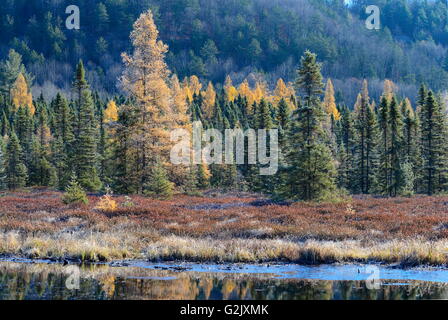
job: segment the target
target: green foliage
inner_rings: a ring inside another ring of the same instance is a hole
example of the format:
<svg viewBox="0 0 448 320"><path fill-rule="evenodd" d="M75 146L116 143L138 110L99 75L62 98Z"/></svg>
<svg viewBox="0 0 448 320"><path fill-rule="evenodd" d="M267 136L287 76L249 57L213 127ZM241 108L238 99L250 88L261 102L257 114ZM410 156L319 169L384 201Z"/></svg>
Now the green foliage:
<svg viewBox="0 0 448 320"><path fill-rule="evenodd" d="M102 184L98 176L96 166L96 152L97 145L95 127L95 122L92 97L89 90L82 90L82 100L79 117L79 135L76 141L76 147L77 157L76 168L79 179L79 183L85 188L90 191L97 191L101 189Z"/></svg>
<svg viewBox="0 0 448 320"><path fill-rule="evenodd" d="M83 188L79 184L75 175L72 175L71 179L68 185L65 190L67 190L66 191L62 197L62 202L65 204L70 204L75 203L79 204L83 203L84 204L88 204L88 199L86 194Z"/></svg>
<svg viewBox="0 0 448 320"><path fill-rule="evenodd" d="M174 190L174 184L168 180L166 171L160 162L157 162L152 170L151 177L150 175L149 180L146 184L144 189L144 193L149 196L156 198L164 199L168 199L172 197Z"/></svg>
<svg viewBox="0 0 448 320"><path fill-rule="evenodd" d="M25 186L28 178L28 174L27 169L23 161L23 156L22 149L19 143L19 141L15 132L12 132L7 145L7 150L6 179L8 188L14 190Z"/></svg>
<svg viewBox="0 0 448 320"><path fill-rule="evenodd" d="M335 179L336 177L336 171L330 150L325 143L326 139L326 134L323 129L323 124L325 116L319 96L322 92L323 85L320 70L320 66L316 61L316 56L308 51L301 60L302 64L298 71L298 77L296 81L296 85L305 95L305 103L294 113L293 118L288 135L288 150L286 156L287 167L283 193L284 197L290 198L296 200L322 200L327 199L335 195L336 191Z"/></svg>

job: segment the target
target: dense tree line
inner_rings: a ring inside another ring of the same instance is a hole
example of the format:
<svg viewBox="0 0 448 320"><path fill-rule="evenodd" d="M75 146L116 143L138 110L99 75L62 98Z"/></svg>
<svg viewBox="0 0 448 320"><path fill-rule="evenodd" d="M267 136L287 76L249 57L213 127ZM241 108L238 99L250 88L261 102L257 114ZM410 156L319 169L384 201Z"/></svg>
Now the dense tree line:
<svg viewBox="0 0 448 320"><path fill-rule="evenodd" d="M446 33L447 9L445 1L379 0L371 1L355 0L350 7L341 0L248 0L240 1L196 0L158 0L124 1L113 0L91 1L4 0L0 9L0 58L6 57L10 48L21 54L27 67L35 76L35 86L53 97L59 87L68 93L72 83L68 80L77 62L82 59L88 67L88 77L93 90L116 94L115 78L123 72L119 53L130 50L128 38L133 23L144 9L152 8L163 41L171 48L166 58L169 68L181 78L192 75L221 84L230 73L235 81L240 82L251 73L257 77L264 76L271 87L278 77L292 82L295 76L293 72L300 62L298 58L307 49L317 53L323 63L323 72L333 79L338 88L336 101L352 104L356 97L355 92L364 78L369 80L372 96L377 100L381 94L380 79L390 79L399 84L400 96L408 96L413 102L419 83L424 82L436 90L446 87L448 65L446 51L448 40ZM378 31L367 30L364 25L366 5L377 4L381 10L382 29ZM81 30L67 30L65 26L65 8L72 4L79 5L81 12Z"/></svg>
<svg viewBox="0 0 448 320"><path fill-rule="evenodd" d="M79 60L72 78L72 97L69 101L62 93L49 100L41 96L34 100L28 87L33 77L26 69L20 54L11 49L8 58L1 62L0 101L0 187L14 190L27 186L44 186L62 189L78 184L88 191L100 191L109 186L117 193L140 193L156 196L168 196L175 190L191 193L209 188L237 189L267 193L275 197L299 200L326 200L346 193L355 194L379 194L389 196L442 193L448 191L448 118L441 96L421 85L415 109L409 99L397 97L395 83L386 79L380 101L375 102L369 95L368 80L364 81L353 109L336 102L334 86L330 78L325 84L316 55L307 50L301 59L294 84L278 80L275 90L270 91L261 80L252 88L246 80L236 86L228 75L222 88L217 91L211 81L205 87L196 76L186 77L181 83L164 62L168 47L161 41L152 14L149 10L138 18L131 34L132 52L123 56L124 70L119 82L126 95L103 99L89 87L83 62ZM174 165L168 160L172 143L169 132L177 127L191 132L193 121L201 121L204 127L223 131L230 128L253 129L279 129L280 169L274 176L259 175L260 164L249 164L247 152L244 164L207 164Z"/></svg>

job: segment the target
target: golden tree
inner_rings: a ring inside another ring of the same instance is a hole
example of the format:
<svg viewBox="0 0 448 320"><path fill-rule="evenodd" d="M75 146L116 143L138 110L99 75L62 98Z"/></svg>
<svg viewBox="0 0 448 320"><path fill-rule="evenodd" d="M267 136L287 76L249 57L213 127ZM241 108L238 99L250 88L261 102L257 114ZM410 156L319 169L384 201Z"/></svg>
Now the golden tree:
<svg viewBox="0 0 448 320"><path fill-rule="evenodd" d="M189 81L188 80L190 90L192 93L193 94L199 95L201 91L202 85L199 80L199 78L195 75L191 75Z"/></svg>
<svg viewBox="0 0 448 320"><path fill-rule="evenodd" d="M254 95L251 89L247 80L246 78L240 85L238 89L239 93L241 96L246 98L248 105L247 103L248 111L247 109L248 114L251 114L252 106L253 102L254 104L255 99Z"/></svg>
<svg viewBox="0 0 448 320"><path fill-rule="evenodd" d="M27 106L29 108L31 115L34 115L35 110L32 99L32 95L29 89L25 78L21 72L17 78L11 90L11 95L12 103L14 107L14 111L17 111L19 107L23 106L23 107Z"/></svg>
<svg viewBox="0 0 448 320"><path fill-rule="evenodd" d="M205 114L205 116L209 119L212 117L213 111L215 105L216 97L216 93L214 89L213 84L209 81L206 91L202 93L203 99L203 110Z"/></svg>
<svg viewBox="0 0 448 320"><path fill-rule="evenodd" d="M393 96L394 96L396 88L396 85L390 80L386 79L384 82L383 96L386 97L387 101L391 101Z"/></svg>
<svg viewBox="0 0 448 320"><path fill-rule="evenodd" d="M294 90L291 84L287 86L283 80L282 78L279 78L277 82L276 87L274 90L273 102L275 106L279 106L278 105L281 99L283 99L287 102L289 107L292 107L291 98L294 94Z"/></svg>
<svg viewBox="0 0 448 320"><path fill-rule="evenodd" d="M132 55L122 54L123 61L125 66L121 80L122 87L134 98L135 103L131 109L135 115L136 121L130 130L134 156L134 162L135 184L141 193L151 174L151 168L159 161L165 164L168 162L169 154L172 144L170 140L170 130L175 124L173 114L171 90L168 85L168 78L170 73L164 60L168 48L162 41L158 40L158 31L154 22L152 12L148 10L142 14L134 24L131 34L131 40L134 49Z"/></svg>
<svg viewBox="0 0 448 320"><path fill-rule="evenodd" d="M334 120L339 120L341 116L340 117L340 113L337 108L334 95L334 88L331 79L328 79L327 81L324 99L323 104L324 110L328 113L326 114L333 115Z"/></svg>
<svg viewBox="0 0 448 320"><path fill-rule="evenodd" d="M107 105L106 110L105 108L103 119L105 123L114 122L118 120L118 109L116 104L115 101L111 100L110 100Z"/></svg>
<svg viewBox="0 0 448 320"><path fill-rule="evenodd" d="M224 86L224 90L226 94L227 101L232 102L236 99L238 95L238 91L233 85L232 80L229 75L227 75Z"/></svg>
<svg viewBox="0 0 448 320"><path fill-rule="evenodd" d="M268 98L267 87L265 83L262 83L258 81L257 80L255 88L253 91L254 101L258 103L264 98L267 100L269 100Z"/></svg>

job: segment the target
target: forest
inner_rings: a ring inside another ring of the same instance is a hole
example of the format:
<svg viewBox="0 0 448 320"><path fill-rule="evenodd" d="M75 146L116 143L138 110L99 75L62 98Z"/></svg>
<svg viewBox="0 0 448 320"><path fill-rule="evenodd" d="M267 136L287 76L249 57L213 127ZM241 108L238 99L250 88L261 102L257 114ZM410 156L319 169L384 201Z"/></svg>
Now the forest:
<svg viewBox="0 0 448 320"><path fill-rule="evenodd" d="M78 62L71 78L71 96L59 91L53 99L46 99L42 93L35 98L29 88L35 76L26 68L21 54L12 48L0 65L0 132L2 137L0 159L0 187L12 190L36 186L68 190L67 202L86 201L83 191L125 194L145 194L152 197L169 198L175 193L199 194L208 189L249 191L270 195L273 199L294 200L335 200L349 194L367 194L389 196L433 195L446 193L448 186L448 129L446 106L441 94L433 91L422 84L416 93L417 99L414 106L409 98L397 96L397 84L388 79L384 80L383 91L378 101L370 97L368 80L364 80L353 107L337 103L332 78L323 79L322 66L316 54L308 50L302 54L294 82L286 82L280 77L272 91L265 81L259 80L252 86L247 79L237 85L228 74L220 90L218 85L209 80L206 85L195 75L184 77L181 82L164 61L169 54L168 46L159 40L159 33L152 11L146 11L135 21L131 35L132 51L122 54L123 70L116 83L123 93L105 98L91 88L82 59ZM280 168L274 176L259 175L260 164L225 164L173 165L168 159L173 144L169 133L176 128L191 130L192 121L201 121L204 127L222 131L229 128L256 129L278 129Z"/></svg>
<svg viewBox="0 0 448 320"><path fill-rule="evenodd" d="M211 81L221 89L228 74L238 85L247 78L252 87L257 80L265 81L272 91L277 81L281 77L287 82L295 80L294 71L300 62L300 57L307 48L318 55L324 76L332 79L336 89L336 102L351 107L355 102L363 79L368 79L371 96L378 101L382 92L382 81L388 78L397 84L399 97L407 96L415 104L419 85L423 82L438 92L447 86L447 67L446 58L448 9L445 0L424 1L414 0L352 0L348 6L342 0L164 0L121 1L117 0L91 1L3 0L0 9L0 57L5 59L11 48L22 55L24 63L35 78L31 84L36 97L42 92L47 99L55 97L59 90L71 95L71 77L80 58L86 63L86 76L92 89L104 97L118 93L116 79L122 72L121 53L132 49L128 37L134 22L144 10L151 9L162 41L170 47L166 59L169 69L182 78L196 74L204 83ZM381 30L366 30L365 24L367 2L381 7ZM81 29L69 30L65 27L66 7L73 4L79 6L81 15Z"/></svg>

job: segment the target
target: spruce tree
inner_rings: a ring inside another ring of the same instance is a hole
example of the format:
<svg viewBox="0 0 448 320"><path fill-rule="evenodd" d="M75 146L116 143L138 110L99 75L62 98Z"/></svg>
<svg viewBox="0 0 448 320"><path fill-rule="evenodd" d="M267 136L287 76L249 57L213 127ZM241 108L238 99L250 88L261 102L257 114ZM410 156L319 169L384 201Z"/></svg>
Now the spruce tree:
<svg viewBox="0 0 448 320"><path fill-rule="evenodd" d="M28 176L27 169L23 161L22 149L16 134L14 131L12 131L7 145L7 153L6 174L6 178L7 184L9 189L14 190L26 186Z"/></svg>
<svg viewBox="0 0 448 320"><path fill-rule="evenodd" d="M0 190L3 190L7 188L8 187L7 182L7 175L6 166L7 164L5 154L5 148L3 140L4 139L0 137Z"/></svg>
<svg viewBox="0 0 448 320"><path fill-rule="evenodd" d="M96 131L92 97L89 90L82 90L82 102L79 117L79 136L77 137L76 144L77 159L76 164L77 173L79 182L82 187L90 191L98 191L101 187L101 182L98 176L96 166L97 160Z"/></svg>
<svg viewBox="0 0 448 320"><path fill-rule="evenodd" d="M401 189L404 184L402 166L401 168L402 154L402 145L403 141L402 130L403 123L402 122L402 115L398 104L395 97L392 97L390 105L389 115L390 127L390 148L389 152L390 156L391 172L390 176L391 182L389 193L390 196L397 196Z"/></svg>
<svg viewBox="0 0 448 320"><path fill-rule="evenodd" d="M322 76L320 72L321 65L316 62L316 55L307 51L301 61L301 65L298 71L298 76L296 82L296 86L304 95L304 103L294 114L291 127L288 136L288 143L289 147L286 157L288 164L284 194L287 198L306 200L319 200L329 198L336 191L335 180L336 172L334 164L334 160L328 147L324 142L326 140L325 133L323 129L323 123L325 115L319 95L322 94Z"/></svg>
<svg viewBox="0 0 448 320"><path fill-rule="evenodd" d="M383 96L380 103L378 113L379 142L379 155L378 184L378 191L383 194L389 194L391 182L391 178L390 143L391 138L389 117L390 115L389 103L386 97Z"/></svg>
<svg viewBox="0 0 448 320"><path fill-rule="evenodd" d="M89 86L85 78L85 71L82 59L77 63L75 75L73 82L73 88L76 94L76 114L75 125L76 131L75 129L76 136L80 136L81 116L81 110L83 103L83 91L89 88Z"/></svg>
<svg viewBox="0 0 448 320"><path fill-rule="evenodd" d="M339 178L338 179L338 186L354 193L360 192L358 188L359 184L358 173L356 169L357 134L353 113L345 106L341 110L341 119L336 123L337 129L337 143L339 146L339 153L343 153L338 157L341 166L338 170L338 174L344 176Z"/></svg>
<svg viewBox="0 0 448 320"><path fill-rule="evenodd" d="M168 180L166 171L160 161L158 160L156 164L152 170L148 183L144 186L145 194L156 198L165 199L171 198L173 194L174 190L174 184Z"/></svg>
<svg viewBox="0 0 448 320"><path fill-rule="evenodd" d="M440 191L440 181L439 177L443 175L444 171L443 157L444 153L443 151L445 139L444 134L443 122L444 115L442 114L440 106L432 91L429 91L426 98L426 102L421 106L420 119L421 143L422 147L421 152L423 160L422 177L423 189L426 194L431 195Z"/></svg>

